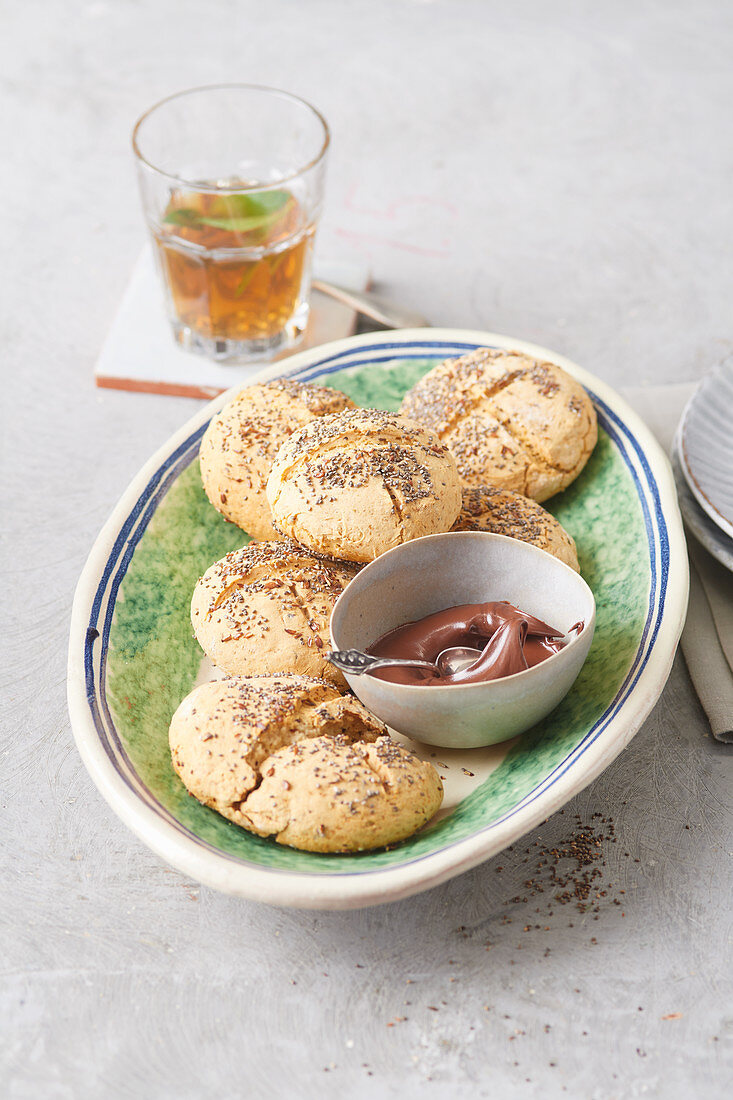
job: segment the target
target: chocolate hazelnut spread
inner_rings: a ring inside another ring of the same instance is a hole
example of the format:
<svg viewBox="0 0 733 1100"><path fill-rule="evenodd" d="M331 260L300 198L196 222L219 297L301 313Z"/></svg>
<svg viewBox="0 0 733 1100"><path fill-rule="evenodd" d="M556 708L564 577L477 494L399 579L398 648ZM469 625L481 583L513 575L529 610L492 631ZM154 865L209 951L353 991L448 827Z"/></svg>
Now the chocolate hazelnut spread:
<svg viewBox="0 0 733 1100"><path fill-rule="evenodd" d="M489 603L457 605L398 627L380 637L367 651L374 656L423 660L435 663L444 650L458 646L476 649L477 659L461 671L440 675L427 671L408 668L381 669L373 674L391 682L420 685L470 684L488 681L520 672L541 662L560 650L567 643L562 632L505 601ZM585 624L577 623L570 629L580 633Z"/></svg>

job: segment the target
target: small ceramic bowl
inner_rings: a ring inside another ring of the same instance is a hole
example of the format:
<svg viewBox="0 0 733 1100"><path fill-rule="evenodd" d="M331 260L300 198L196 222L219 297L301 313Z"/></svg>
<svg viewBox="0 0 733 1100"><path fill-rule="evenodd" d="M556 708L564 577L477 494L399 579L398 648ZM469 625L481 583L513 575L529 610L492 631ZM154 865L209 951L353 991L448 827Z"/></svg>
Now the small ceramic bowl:
<svg viewBox="0 0 733 1100"><path fill-rule="evenodd" d="M388 682L374 676L346 674L347 683L360 700L392 729L419 741L442 747L463 748L487 746L512 738L541 720L562 700L576 679L591 647L595 624L595 600L589 587L580 576L553 556L533 546L505 536L479 532L456 532L425 537L399 546L363 568L339 597L330 620L333 649L366 649L383 634L403 624L456 605L506 600L565 633L580 620L586 625L563 649L530 669L486 683L438 686L405 685Z"/></svg>

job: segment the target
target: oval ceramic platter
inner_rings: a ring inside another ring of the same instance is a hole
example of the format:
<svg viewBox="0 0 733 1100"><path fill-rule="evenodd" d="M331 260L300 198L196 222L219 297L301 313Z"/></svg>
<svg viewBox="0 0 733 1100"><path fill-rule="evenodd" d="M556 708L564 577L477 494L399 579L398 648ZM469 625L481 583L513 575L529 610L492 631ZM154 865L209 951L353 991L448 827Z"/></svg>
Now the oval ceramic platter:
<svg viewBox="0 0 733 1100"><path fill-rule="evenodd" d="M686 550L669 462L643 423L606 385L558 355L518 340L481 332L424 329L364 335L300 353L256 375L251 381L284 375L340 388L360 405L396 409L405 390L437 362L483 346L515 348L563 366L588 388L599 414L599 442L585 470L570 488L546 504L576 539L582 571L598 603L596 632L588 660L569 695L546 720L512 742L491 749L448 752L418 745L418 751L437 765L447 792L441 813L413 838L388 849L349 855L306 854L247 833L191 798L172 770L166 738L170 716L196 681L214 676L203 663L189 623L190 596L196 580L211 563L247 539L213 510L201 490L196 459L200 439L212 415L231 397L232 390L205 407L152 458L129 487L94 546L79 583L73 608L69 662L69 706L77 745L96 785L120 818L162 858L200 882L229 893L274 904L321 908L345 908L388 902L427 889L487 859L547 817L599 774L633 737L660 694L668 676L685 615L688 586Z"/></svg>

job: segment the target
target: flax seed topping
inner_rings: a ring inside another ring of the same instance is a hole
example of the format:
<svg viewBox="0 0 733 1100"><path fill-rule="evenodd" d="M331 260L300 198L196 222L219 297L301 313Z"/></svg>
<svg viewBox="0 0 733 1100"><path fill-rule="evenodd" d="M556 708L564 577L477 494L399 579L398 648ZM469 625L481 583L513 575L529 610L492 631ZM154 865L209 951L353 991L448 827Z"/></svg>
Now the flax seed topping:
<svg viewBox="0 0 733 1100"><path fill-rule="evenodd" d="M279 451L266 487L275 525L281 532L317 552L335 554L352 561L367 562L391 547L419 536L449 529L460 508L460 489L453 455L433 434L404 417L378 410L360 409L323 417L311 422L290 437Z"/></svg>
<svg viewBox="0 0 733 1100"><path fill-rule="evenodd" d="M382 725L354 698L342 696L328 683L299 676L236 678L200 685L182 702L172 720L169 735L173 766L192 796L249 831L301 849L324 852L355 851L391 844L411 834L431 817L442 801L442 787L436 769L390 739Z"/></svg>
<svg viewBox="0 0 733 1100"><path fill-rule="evenodd" d="M465 486L486 484L519 492L540 502L565 487L581 472L597 440L596 412L585 390L571 375L554 364L536 360L520 352L481 348L457 359L447 361L432 369L404 397L401 412L432 429L456 456L459 472Z"/></svg>
<svg viewBox="0 0 733 1100"><path fill-rule="evenodd" d="M277 538L279 534L273 528L265 492L265 484L274 458L281 444L295 431L311 420L353 407L353 403L340 391L287 379L277 379L267 383L246 387L212 419L201 443L200 462L203 485L208 497L222 515L257 538Z"/></svg>
<svg viewBox="0 0 733 1100"><path fill-rule="evenodd" d="M538 503L520 494L487 486L464 487L461 513L452 529L456 531L484 531L500 534L533 544L552 554L579 573L579 566L576 547L573 539L556 519Z"/></svg>
<svg viewBox="0 0 733 1100"><path fill-rule="evenodd" d="M231 553L213 565L197 583L192 600L192 621L197 640L213 663L229 675L253 675L287 671L326 678L329 682L344 685L343 677L324 658L329 646L328 626L332 609L342 591L359 569L356 565L315 555L292 541L253 543Z"/></svg>

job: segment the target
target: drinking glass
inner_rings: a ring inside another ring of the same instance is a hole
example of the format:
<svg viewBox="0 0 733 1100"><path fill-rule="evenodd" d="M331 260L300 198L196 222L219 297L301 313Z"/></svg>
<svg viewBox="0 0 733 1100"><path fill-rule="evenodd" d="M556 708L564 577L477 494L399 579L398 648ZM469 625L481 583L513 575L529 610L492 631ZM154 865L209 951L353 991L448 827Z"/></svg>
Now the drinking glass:
<svg viewBox="0 0 733 1100"><path fill-rule="evenodd" d="M254 85L229 84L190 89L170 96L150 108L136 123L132 139L143 206L165 290L167 309L175 339L184 348L220 361L245 362L267 359L300 341L308 320L312 254L315 232L322 206L329 131L323 116L305 101L285 91Z"/></svg>

